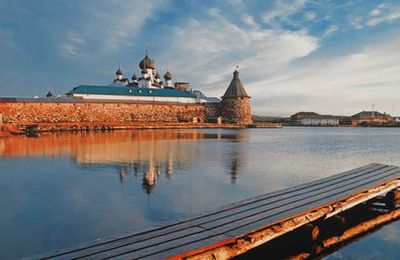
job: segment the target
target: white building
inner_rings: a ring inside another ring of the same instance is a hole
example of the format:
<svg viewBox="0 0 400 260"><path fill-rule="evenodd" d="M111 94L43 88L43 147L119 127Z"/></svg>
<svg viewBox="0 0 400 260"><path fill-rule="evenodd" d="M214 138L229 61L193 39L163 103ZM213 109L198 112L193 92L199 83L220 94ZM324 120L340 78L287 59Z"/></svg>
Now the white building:
<svg viewBox="0 0 400 260"><path fill-rule="evenodd" d="M309 126L339 126L339 124L340 118L338 117L326 115L327 116L322 115L318 115L318 116L307 117L302 119L301 122L302 125Z"/></svg>

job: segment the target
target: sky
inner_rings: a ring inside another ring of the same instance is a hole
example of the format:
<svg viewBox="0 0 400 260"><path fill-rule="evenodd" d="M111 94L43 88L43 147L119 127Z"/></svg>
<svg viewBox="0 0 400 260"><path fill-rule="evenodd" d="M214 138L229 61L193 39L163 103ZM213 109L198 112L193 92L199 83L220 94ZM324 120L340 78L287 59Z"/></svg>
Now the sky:
<svg viewBox="0 0 400 260"><path fill-rule="evenodd" d="M112 82L119 63L127 78L140 73L138 64L147 49L150 57L155 59L161 76L168 70L172 72L176 81L190 82L192 88L200 90L208 96L222 96L228 86L235 68L239 65L240 77L251 97L253 114L264 115L286 116L301 111L314 111L321 114L352 115L360 111L373 109L396 116L400 115L400 1L354 0L227 0L223 1L199 0L154 0L150 1L88 0L0 0L0 97L24 97L43 96L49 91L61 95L80 84L107 84Z"/></svg>

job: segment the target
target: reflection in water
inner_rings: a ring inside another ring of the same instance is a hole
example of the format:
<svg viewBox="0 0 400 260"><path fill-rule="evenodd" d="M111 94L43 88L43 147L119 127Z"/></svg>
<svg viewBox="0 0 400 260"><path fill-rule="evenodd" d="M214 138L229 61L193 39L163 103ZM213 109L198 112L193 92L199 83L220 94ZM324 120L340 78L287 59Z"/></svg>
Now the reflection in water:
<svg viewBox="0 0 400 260"><path fill-rule="evenodd" d="M264 193L282 189L327 176L373 162L400 165L400 133L397 128L317 128L287 127L282 129L255 129L237 130L221 129L185 130L148 130L87 133L72 133L42 134L37 138L18 136L0 139L0 232L0 259L14 259L52 251L101 238L132 232L201 212ZM372 236L336 253L345 257L361 258L366 256L366 248L379 248L382 256L389 258L400 255L399 239L393 239L400 231L400 223L396 222Z"/></svg>
<svg viewBox="0 0 400 260"><path fill-rule="evenodd" d="M226 167L229 169L229 174L231 178L231 184L235 184L239 174L241 165L245 163L245 156L243 155L244 151L241 151L242 147L242 142L246 142L250 139L248 131L241 129L240 129L235 136L231 139L234 144L231 151L227 154L227 161L230 164Z"/></svg>
<svg viewBox="0 0 400 260"><path fill-rule="evenodd" d="M38 138L32 138L24 136L14 136L0 140L0 157L40 157L47 156L54 157L65 156L72 157L79 168L115 166L122 186L127 175L132 175L142 179L142 185L147 195L153 191L162 172L169 179L173 176L174 168L181 169L187 168L187 164L196 159L197 151L187 144L187 140L216 139L214 140L228 139L238 143L249 138L244 134L224 134L218 133L214 134L194 131L164 130L139 130L135 131L119 131L103 133L73 133L43 134ZM231 172L232 183L234 183L237 177L240 158L239 149L236 145L233 149Z"/></svg>

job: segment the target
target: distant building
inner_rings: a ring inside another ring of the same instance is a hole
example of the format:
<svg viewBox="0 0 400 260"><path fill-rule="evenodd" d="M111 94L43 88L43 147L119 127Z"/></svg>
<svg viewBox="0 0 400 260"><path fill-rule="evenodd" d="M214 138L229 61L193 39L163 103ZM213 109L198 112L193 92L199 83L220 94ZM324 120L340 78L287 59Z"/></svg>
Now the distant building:
<svg viewBox="0 0 400 260"><path fill-rule="evenodd" d="M363 111L351 116L352 121L352 125L374 125L387 124L392 122L392 118L389 114L383 113L383 114L377 111Z"/></svg>
<svg viewBox="0 0 400 260"><path fill-rule="evenodd" d="M341 118L342 117L337 116L325 115L315 115L311 116L305 117L301 120L301 124L307 126L339 126Z"/></svg>
<svg viewBox="0 0 400 260"><path fill-rule="evenodd" d="M175 82L175 89L181 90L184 91L188 91L189 89L189 83L185 82Z"/></svg>
<svg viewBox="0 0 400 260"><path fill-rule="evenodd" d="M301 122L303 118L307 118L312 117L320 115L314 112L298 112L298 113L291 115L290 119L291 119L292 122Z"/></svg>
<svg viewBox="0 0 400 260"><path fill-rule="evenodd" d="M400 123L400 117L392 117L392 122L396 123L396 124Z"/></svg>

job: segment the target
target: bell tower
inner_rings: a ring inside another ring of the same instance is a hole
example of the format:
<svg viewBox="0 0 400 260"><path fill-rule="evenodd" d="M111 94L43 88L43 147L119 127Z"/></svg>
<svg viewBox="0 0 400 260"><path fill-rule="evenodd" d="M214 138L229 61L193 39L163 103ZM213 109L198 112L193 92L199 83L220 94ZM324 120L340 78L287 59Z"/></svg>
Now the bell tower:
<svg viewBox="0 0 400 260"><path fill-rule="evenodd" d="M233 74L233 78L228 88L222 98L220 110L220 113L226 123L230 123L245 126L253 123L251 114L250 97L247 93L239 77L239 72L237 67Z"/></svg>

